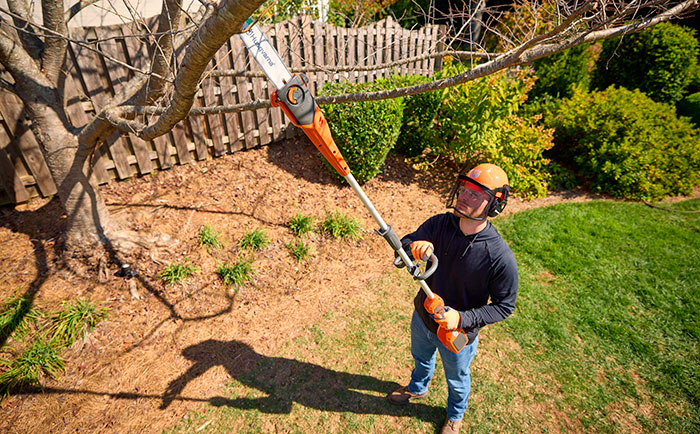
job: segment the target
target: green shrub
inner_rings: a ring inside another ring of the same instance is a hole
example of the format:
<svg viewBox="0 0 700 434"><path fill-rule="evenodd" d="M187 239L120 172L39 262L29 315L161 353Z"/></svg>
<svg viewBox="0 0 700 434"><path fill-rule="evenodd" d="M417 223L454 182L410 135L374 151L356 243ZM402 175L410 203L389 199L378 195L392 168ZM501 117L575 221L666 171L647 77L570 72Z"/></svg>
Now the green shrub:
<svg viewBox="0 0 700 434"><path fill-rule="evenodd" d="M179 263L176 261L169 265L159 273L159 278L167 282L171 285L174 285L180 282L194 274L200 271L196 266L189 265L185 259L185 263Z"/></svg>
<svg viewBox="0 0 700 434"><path fill-rule="evenodd" d="M4 305L0 314L0 340L5 340L12 334L19 339L23 339L30 330L32 324L41 316L40 312L32 307L32 302L29 298L23 297L17 297L3 301Z"/></svg>
<svg viewBox="0 0 700 434"><path fill-rule="evenodd" d="M255 229L250 231L245 232L238 244L240 248L245 249L256 251L260 250L265 247L268 246L270 242L264 229Z"/></svg>
<svg viewBox="0 0 700 434"><path fill-rule="evenodd" d="M556 54L535 61L533 65L537 79L532 90L529 94L530 98L536 98L546 95L561 98L570 97L572 93L572 87L578 85L588 86L590 81L589 65L592 61L592 55L589 44L582 44Z"/></svg>
<svg viewBox="0 0 700 434"><path fill-rule="evenodd" d="M302 240L295 240L287 244L287 248L290 252L290 254L294 257L297 262L301 262L309 258L310 252L310 246Z"/></svg>
<svg viewBox="0 0 700 434"><path fill-rule="evenodd" d="M361 231L362 227L359 221L349 216L345 213L338 211L329 213L321 224L321 231L335 238L338 238L354 240L361 238Z"/></svg>
<svg viewBox="0 0 700 434"><path fill-rule="evenodd" d="M697 62L698 44L695 30L668 23L661 23L652 28L642 32L604 41L602 52L597 62L593 83L595 89L604 89L613 84L631 89L638 89L647 94L653 99L660 102L675 102L681 99L684 90L693 78Z"/></svg>
<svg viewBox="0 0 700 434"><path fill-rule="evenodd" d="M0 396L7 396L12 389L23 386L40 386L40 379L42 374L55 378L66 368L63 359L59 356L57 347L46 341L42 340L36 340L19 358L12 360L0 360Z"/></svg>
<svg viewBox="0 0 700 434"><path fill-rule="evenodd" d="M200 231L199 236L199 244L206 247L209 252L212 249L217 249L223 247L223 246L219 239L219 235L210 225L204 225Z"/></svg>
<svg viewBox="0 0 700 434"><path fill-rule="evenodd" d="M294 217L289 220L289 226L292 232L297 236L301 237L307 233L313 231L313 217L309 216L302 215L301 213L297 213Z"/></svg>
<svg viewBox="0 0 700 434"><path fill-rule="evenodd" d="M397 151L408 157L415 157L421 155L424 150L432 145L436 140L436 129L434 124L438 109L442 101L443 91L432 91L409 96L405 98L405 105L403 113L403 120L401 128L396 144L396 151ZM429 81L428 77L416 76L409 76L403 85L406 86L419 84Z"/></svg>
<svg viewBox="0 0 700 434"><path fill-rule="evenodd" d="M700 127L700 91L687 96L681 100L677 104L677 112L679 116L684 116L689 117L696 127Z"/></svg>
<svg viewBox="0 0 700 434"><path fill-rule="evenodd" d="M358 183L363 183L373 178L378 174L386 159L387 154L395 145L401 126L404 103L403 97L383 100L328 105L323 108L333 136L338 147ZM395 82L389 79L379 79L371 83L357 84L347 84L343 86L326 87L321 93L325 94L331 94L362 92L382 90L395 87ZM337 177L341 176L327 163L328 170Z"/></svg>
<svg viewBox="0 0 700 434"><path fill-rule="evenodd" d="M577 187L579 183L574 173L557 162L550 160L545 169L546 173L550 176L548 188L551 190L569 190Z"/></svg>
<svg viewBox="0 0 700 434"><path fill-rule="evenodd" d="M255 272L252 266L251 260L242 260L231 263L227 262L218 266L216 273L223 279L225 284L232 286L238 287L251 280L252 276Z"/></svg>
<svg viewBox="0 0 700 434"><path fill-rule="evenodd" d="M542 157L542 152L552 147L553 143L552 131L538 125L534 125L526 118L521 118L516 115L512 115L496 120L492 129L486 131L481 141L481 152L483 156L483 161L495 162L505 170L508 175L513 192L522 197L546 197L550 175L545 169L549 160ZM539 157L527 162L534 155Z"/></svg>
<svg viewBox="0 0 700 434"><path fill-rule="evenodd" d="M77 340L82 338L100 322L106 317L107 309L103 308L98 308L87 300L79 299L72 302L63 302L63 310L52 315L51 318L51 324L47 331L50 341L60 347L69 347Z"/></svg>
<svg viewBox="0 0 700 434"><path fill-rule="evenodd" d="M592 190L605 192L617 197L640 199L654 199L670 194L689 194L694 186L700 182L700 134L688 121L676 117L674 108L667 104L655 102L639 91L611 87L604 91L588 93L577 89L571 99L562 100L555 115L547 117L549 125L555 128L556 154L574 166L580 175L589 180Z"/></svg>
<svg viewBox="0 0 700 434"><path fill-rule="evenodd" d="M524 116L518 113L535 79L529 71L515 69L494 74L445 90L443 94L443 101L436 118L439 128L433 150L461 164L466 163L473 165L483 162L490 162L501 166L509 176L514 192L521 196L543 196L547 189L548 174L543 170L547 162L542 153L553 146L551 132L537 124L538 116ZM456 63L447 63L440 76L451 76L464 71L466 67Z"/></svg>

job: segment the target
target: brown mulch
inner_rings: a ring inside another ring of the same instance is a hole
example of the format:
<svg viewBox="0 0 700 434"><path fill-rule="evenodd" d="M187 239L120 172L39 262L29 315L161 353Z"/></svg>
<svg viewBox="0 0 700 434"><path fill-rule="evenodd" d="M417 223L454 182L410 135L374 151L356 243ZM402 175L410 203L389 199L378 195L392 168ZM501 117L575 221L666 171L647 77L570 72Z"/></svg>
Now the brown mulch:
<svg viewBox="0 0 700 434"><path fill-rule="evenodd" d="M100 277L97 270L70 271L62 267L56 243L64 220L57 202L37 199L17 207L0 209L0 299L24 294L33 297L35 306L46 311L58 310L61 300L83 297L110 309L109 316L85 339L75 344L66 355L66 372L56 380L45 380L43 394L36 391L11 396L0 403L0 432L22 433L47 432L161 432L191 410L202 407L216 397L231 379L222 367L215 367L185 385L179 397L166 399L170 384L191 366L183 350L211 338L244 342L260 354L272 355L280 343L290 340L319 319L324 312L340 308L348 297L365 297L361 289L391 267L392 252L382 239L373 233L376 224L349 187L340 185L327 172L316 149L305 138L292 140L146 176L100 187L112 214L141 234L168 234L172 241L166 248L154 249L133 266L139 274L130 281L117 276L117 264L110 264ZM382 216L400 235L412 230L429 216L444 210L444 199L454 174L447 172L431 176L415 170L399 158L390 157L382 175L363 186ZM315 233L307 238L314 252L308 262L297 264L285 246L294 239L286 224L298 212L321 219L337 209L361 220L365 231L362 241L338 241ZM254 280L236 292L227 287L214 273L219 263L253 257ZM584 201L597 197L580 190L555 193L541 200L511 200L504 214L566 201ZM181 285L167 286L156 275L172 261L187 261L199 267L201 272ZM246 230L264 228L272 243L254 254L241 251L236 244ZM219 232L225 248L210 253L198 245L197 234L206 223Z"/></svg>

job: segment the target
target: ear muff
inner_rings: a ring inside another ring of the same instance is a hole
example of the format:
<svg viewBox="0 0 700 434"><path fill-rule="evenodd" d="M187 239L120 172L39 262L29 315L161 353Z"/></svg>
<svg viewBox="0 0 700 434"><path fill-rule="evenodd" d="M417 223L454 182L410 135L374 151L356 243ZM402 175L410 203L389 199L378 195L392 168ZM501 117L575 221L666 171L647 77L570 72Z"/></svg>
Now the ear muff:
<svg viewBox="0 0 700 434"><path fill-rule="evenodd" d="M489 207L488 214L489 217L495 217L499 215L504 209L506 207L510 189L508 185L505 185L504 187L496 189L495 195Z"/></svg>

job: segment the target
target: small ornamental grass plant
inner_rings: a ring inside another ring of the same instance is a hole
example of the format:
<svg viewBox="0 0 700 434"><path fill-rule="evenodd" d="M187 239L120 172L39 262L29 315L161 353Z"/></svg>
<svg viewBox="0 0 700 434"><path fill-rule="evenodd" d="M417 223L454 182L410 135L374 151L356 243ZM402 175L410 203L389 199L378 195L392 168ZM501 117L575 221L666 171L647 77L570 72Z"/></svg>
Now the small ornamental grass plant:
<svg viewBox="0 0 700 434"><path fill-rule="evenodd" d="M300 240L295 240L287 244L287 248L291 254L297 262L301 262L307 260L310 255L310 246L303 241L304 240L298 239Z"/></svg>
<svg viewBox="0 0 700 434"><path fill-rule="evenodd" d="M52 342L39 339L32 344L26 351L17 358L13 360L0 360L0 398L7 396L14 389L23 386L40 386L40 379L42 374L55 379L66 368L63 360L58 353L59 348L52 344Z"/></svg>
<svg viewBox="0 0 700 434"><path fill-rule="evenodd" d="M195 266L187 264L187 258L184 263L179 263L176 261L169 265L159 273L159 278L167 282L171 285L174 285L181 282L194 274L199 272L199 269Z"/></svg>
<svg viewBox="0 0 700 434"><path fill-rule="evenodd" d="M30 324L41 316L40 312L32 307L31 301L24 297L18 297L7 300L3 305L2 313L0 311L0 340L4 340L13 334L18 339L24 339L30 328Z"/></svg>
<svg viewBox="0 0 700 434"><path fill-rule="evenodd" d="M218 266L216 273L223 279L225 284L232 286L239 287L252 279L252 276L255 272L252 266L252 262L248 260L240 260L231 263L227 262Z"/></svg>
<svg viewBox="0 0 700 434"><path fill-rule="evenodd" d="M219 235L210 225L204 225L200 231L199 236L199 244L206 247L209 252L214 249L218 249L223 247L223 245L219 239Z"/></svg>
<svg viewBox="0 0 700 434"><path fill-rule="evenodd" d="M269 245L270 242L264 229L255 229L250 231L245 232L238 244L240 248L249 250L256 251L260 250Z"/></svg>
<svg viewBox="0 0 700 434"><path fill-rule="evenodd" d="M297 213L294 217L291 218L289 222L289 226L292 232L297 236L303 237L307 233L314 231L313 221L313 217L309 216L302 215L301 213Z"/></svg>
<svg viewBox="0 0 700 434"><path fill-rule="evenodd" d="M47 335L50 336L50 341L61 347L69 347L77 340L82 338L102 320L106 317L107 309L103 308L99 308L85 299L81 299L71 302L63 302L63 310L52 315L51 318L51 325L48 329Z"/></svg>
<svg viewBox="0 0 700 434"><path fill-rule="evenodd" d="M41 386L41 376L57 377L65 368L65 363L59 353L62 349L70 347L75 341L82 338L107 316L107 309L97 307L88 300L80 299L62 303L62 310L56 313L46 314L32 307L30 301L24 298L10 300L3 303L5 308L0 315L0 324L4 339L12 335L14 344L3 347L3 352L7 354L12 353L20 355L12 359L4 358L0 359L0 401L15 390L27 386ZM30 334L33 338L27 339Z"/></svg>
<svg viewBox="0 0 700 434"><path fill-rule="evenodd" d="M339 211L334 211L333 213L329 213L321 224L321 231L337 239L352 240L356 240L361 238L362 227L360 222L344 213Z"/></svg>

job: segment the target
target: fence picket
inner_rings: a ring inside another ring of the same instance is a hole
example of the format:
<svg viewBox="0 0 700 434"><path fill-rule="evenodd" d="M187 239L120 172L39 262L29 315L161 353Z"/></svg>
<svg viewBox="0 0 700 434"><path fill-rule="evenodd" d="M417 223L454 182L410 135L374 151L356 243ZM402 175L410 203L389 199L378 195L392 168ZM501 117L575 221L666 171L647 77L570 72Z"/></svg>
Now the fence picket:
<svg viewBox="0 0 700 434"><path fill-rule="evenodd" d="M119 37L123 35L119 28L97 28L95 31L98 39L113 38L98 44L101 50L113 58L123 62L127 60L120 42ZM124 134L122 140L128 139L132 146L136 159L140 174L146 174L152 172L152 167L150 151L150 146L144 141L133 134ZM105 60L107 77L111 85L113 94L118 93L131 77L128 70L108 59Z"/></svg>
<svg viewBox="0 0 700 434"><path fill-rule="evenodd" d="M235 152L244 148L241 131L241 122L239 113L225 113L224 117L229 139L229 146L230 152ZM224 105L235 105L236 103L234 80L229 76L225 76L219 78L219 85L221 93L221 100ZM218 50L216 54L219 69L233 69L233 65L231 61L229 44L226 44Z"/></svg>
<svg viewBox="0 0 700 434"><path fill-rule="evenodd" d="M324 36L325 35L323 22L318 21L313 22L314 39L313 44L314 62L317 67L321 67L326 65L325 58ZM323 88L326 81L326 75L322 70L316 74L316 91Z"/></svg>
<svg viewBox="0 0 700 434"><path fill-rule="evenodd" d="M7 134L4 128L0 128L0 181L10 201L18 203L29 200L30 195L20 177L19 171L12 162L7 149L11 143L11 139Z"/></svg>
<svg viewBox="0 0 700 434"><path fill-rule="evenodd" d="M83 57L90 60L83 65L76 65L79 69L82 78L95 111L102 109L109 101L110 90L104 75L102 58L94 52L79 46L76 49L76 58ZM106 148L109 154L120 179L125 179L132 176L132 171L129 164L129 156L131 155L128 151L119 132L117 130L106 139ZM80 29L74 37L80 40L86 40L90 31L94 37L94 30L88 30Z"/></svg>
<svg viewBox="0 0 700 434"><path fill-rule="evenodd" d="M223 155L226 151L226 147L223 141L224 133L223 120L221 114L214 114L212 115L204 116L205 126L208 126L208 130L213 146L213 155L216 157ZM204 106L220 104L218 96L215 94L215 90L218 85L218 79L214 79L208 78L202 85L203 94L202 97L202 105ZM216 59L211 59L209 67L215 69L216 63Z"/></svg>
<svg viewBox="0 0 700 434"><path fill-rule="evenodd" d="M35 179L41 192L45 196L55 194L57 190L53 180L35 137L30 128L23 119L22 106L21 102L15 96L3 92L0 96L0 113L5 120L6 124L10 129L10 133L14 135L14 141L29 169L31 174Z"/></svg>
<svg viewBox="0 0 700 434"><path fill-rule="evenodd" d="M77 127L82 127L88 123L88 119L86 114L82 107L82 102L83 98L88 99L78 87L74 79L74 75L69 71L65 74L64 89L65 94L74 96L74 101L68 100L66 109L73 125ZM104 164L108 157L102 150L103 146L99 146L93 152L89 175L92 181L101 184L109 181L110 177L105 168Z"/></svg>
<svg viewBox="0 0 700 434"><path fill-rule="evenodd" d="M367 29L363 27L357 30L357 56L358 64L366 65L368 61L367 56L367 45L366 41L367 37ZM367 71L359 71L358 79L358 83L365 83L367 80Z"/></svg>

